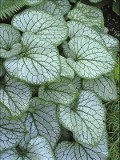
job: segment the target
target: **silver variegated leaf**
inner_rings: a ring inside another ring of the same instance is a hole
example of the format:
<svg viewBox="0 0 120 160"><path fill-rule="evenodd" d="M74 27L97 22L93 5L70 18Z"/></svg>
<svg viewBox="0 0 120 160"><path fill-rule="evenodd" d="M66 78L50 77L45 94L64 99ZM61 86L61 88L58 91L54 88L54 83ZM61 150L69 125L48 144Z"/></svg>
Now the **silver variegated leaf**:
<svg viewBox="0 0 120 160"><path fill-rule="evenodd" d="M74 78L74 72L72 68L67 64L66 59L67 58L65 58L61 56L60 55L61 67L61 76L68 78Z"/></svg>
<svg viewBox="0 0 120 160"><path fill-rule="evenodd" d="M79 37L75 37L70 40L69 45L70 51L71 49L73 53L74 51L74 55L70 58L67 59L67 63L73 68L77 75L84 78L95 78L101 75L109 72L113 70L115 62L114 61L112 57L106 48L98 42L87 36L81 36ZM74 56L74 60L73 58Z"/></svg>
<svg viewBox="0 0 120 160"><path fill-rule="evenodd" d="M55 157L53 152L49 143L44 137L38 136L38 137L31 139L27 145L27 147L26 148L22 148L24 152L25 151L27 151L23 154L25 155L21 155L18 150L13 149L6 151L5 152L1 154L1 160L55 160Z"/></svg>
<svg viewBox="0 0 120 160"><path fill-rule="evenodd" d="M105 129L105 123L104 125L105 117L105 109L101 102L96 96L95 94L89 91L82 91L79 97L78 104L77 106L72 107L72 110L70 107L66 107L62 105L58 108L58 114L60 123L66 128L72 132L74 137L77 142L86 144L94 146L98 144L102 136Z"/></svg>
<svg viewBox="0 0 120 160"><path fill-rule="evenodd" d="M53 43L56 45L58 45L60 44L67 38L68 30L67 26L65 22L55 18L55 17L49 14L44 12L45 11L37 11L27 10L15 16L12 21L12 25L18 29L23 32L31 32L37 37L38 37L43 40L52 42Z"/></svg>
<svg viewBox="0 0 120 160"><path fill-rule="evenodd" d="M105 137L103 137L100 142L98 146L96 147L91 147L88 145L82 145L76 142L71 143L73 142L64 141L58 144L57 148L56 146L55 154L57 158L57 160L106 160L106 159L108 156L108 152L107 143Z"/></svg>
<svg viewBox="0 0 120 160"><path fill-rule="evenodd" d="M92 91L96 93L99 97L106 101L114 100L117 99L117 91L116 84L114 80L106 76L102 76L96 79L90 80L83 80L83 89Z"/></svg>
<svg viewBox="0 0 120 160"><path fill-rule="evenodd" d="M55 82L44 85L41 85L39 88L38 98L39 96L40 98L45 100L48 101L52 102L56 104L62 104L67 105L71 103L76 97L78 93L77 92L77 91L74 86L71 80L62 77L61 79Z"/></svg>
<svg viewBox="0 0 120 160"><path fill-rule="evenodd" d="M23 47L25 50L18 56L16 56L5 61L5 67L9 74L15 77L25 81L29 83L38 84L40 84L44 82L56 80L60 75L60 64L58 55L58 51L55 46L48 42L43 40L41 40L35 36L34 36L29 33L25 33L22 38Z"/></svg>
<svg viewBox="0 0 120 160"><path fill-rule="evenodd" d="M19 43L20 41L21 35L20 37L20 32L15 29L10 25L8 24L0 24L0 57L3 58L8 58L15 55L19 54L21 51L21 44Z"/></svg>
<svg viewBox="0 0 120 160"><path fill-rule="evenodd" d="M26 4L31 6L39 4L43 2L45 0L25 0Z"/></svg>
<svg viewBox="0 0 120 160"><path fill-rule="evenodd" d="M8 76L6 76L4 82L2 83L1 81L0 88L0 103L1 103L7 107L10 112L12 116L18 116L27 110L29 106L29 101L32 95L30 88L28 85L22 82L15 79L11 78Z"/></svg>
<svg viewBox="0 0 120 160"><path fill-rule="evenodd" d="M15 119L9 118L7 117L11 117L11 114L7 108L0 102L0 151L2 151L9 148L13 147L19 143L24 136L24 135L26 132L25 127L19 118Z"/></svg>
<svg viewBox="0 0 120 160"><path fill-rule="evenodd" d="M103 28L104 26L104 18L101 10L95 7L84 4L80 2L76 4L78 5L77 6L71 10L68 14L68 18L72 20L76 20L87 24L89 26L100 26L98 27Z"/></svg>
<svg viewBox="0 0 120 160"><path fill-rule="evenodd" d="M63 48L63 52L67 59L68 58L70 57L74 59L75 58L74 51L71 50L67 41L65 41L62 46Z"/></svg>
<svg viewBox="0 0 120 160"><path fill-rule="evenodd" d="M53 148L54 148L60 136L60 128L57 117L56 110L56 106L53 104L49 103L37 98L33 98L30 103L30 109L28 109L32 111L33 112L28 112L26 117L25 120L26 127L29 133L25 138L25 141L27 141L36 136L37 135L44 136L49 142Z"/></svg>

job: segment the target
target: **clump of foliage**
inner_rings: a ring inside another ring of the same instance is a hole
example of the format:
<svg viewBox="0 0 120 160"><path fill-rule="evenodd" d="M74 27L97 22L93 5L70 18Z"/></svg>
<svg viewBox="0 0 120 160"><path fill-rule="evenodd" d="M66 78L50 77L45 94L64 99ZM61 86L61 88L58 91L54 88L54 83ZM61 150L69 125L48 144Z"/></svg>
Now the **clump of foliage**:
<svg viewBox="0 0 120 160"><path fill-rule="evenodd" d="M116 54L118 50L118 41L114 38L106 33L102 11L99 9L79 2L71 10L71 5L69 1L65 0L43 1L38 5L38 1L27 0L29 7L12 18L11 24L0 24L0 35L1 39L0 44L0 91L1 129L0 127L1 160L11 160L16 159L25 160L29 159L34 160L89 160L105 160L108 156L108 151L106 127L106 110L103 102L114 101L117 97L117 93L115 81L111 75L116 63ZM72 3L76 1L71 0Z"/></svg>

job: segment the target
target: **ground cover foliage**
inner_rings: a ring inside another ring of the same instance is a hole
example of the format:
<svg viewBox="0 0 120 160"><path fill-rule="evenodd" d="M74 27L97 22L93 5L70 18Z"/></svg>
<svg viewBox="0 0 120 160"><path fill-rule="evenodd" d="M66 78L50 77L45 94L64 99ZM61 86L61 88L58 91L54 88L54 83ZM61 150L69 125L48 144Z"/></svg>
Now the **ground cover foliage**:
<svg viewBox="0 0 120 160"><path fill-rule="evenodd" d="M3 6L0 16L3 19L14 14L11 20L11 24L3 23L0 24L0 114L0 143L1 147L0 152L0 156L1 160L105 160L109 157L108 140L112 142L108 137L106 129L106 121L107 123L107 129L111 132L111 124L116 134L111 134L116 137L117 133L118 118L115 124L111 117L115 115L114 111L118 110L117 101L118 103L118 95L116 81L118 81L118 76L117 53L119 49L119 44L117 39L108 34L104 22L104 17L101 9L73 0L56 0L52 1L48 0L24 0L20 1L18 0L16 4L14 1L1 1ZM106 115L109 111L109 107L112 103L116 108L110 116L106 118ZM13 14L18 10L24 6L23 11ZM99 0L89 0L94 3L101 1ZM115 152L114 149L109 152ZM118 140L115 141L118 145ZM9 3L11 6L7 7Z"/></svg>

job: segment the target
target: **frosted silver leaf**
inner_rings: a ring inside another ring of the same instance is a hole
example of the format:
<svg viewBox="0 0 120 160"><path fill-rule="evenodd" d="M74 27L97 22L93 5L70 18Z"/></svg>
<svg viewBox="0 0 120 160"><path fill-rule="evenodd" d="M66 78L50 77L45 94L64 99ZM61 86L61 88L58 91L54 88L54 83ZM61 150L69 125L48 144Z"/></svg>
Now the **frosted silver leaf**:
<svg viewBox="0 0 120 160"><path fill-rule="evenodd" d="M89 91L82 91L79 97L78 105L71 108L73 108L74 109L70 109L70 107L66 107L61 105L60 106L58 109L58 114L60 122L63 126L72 132L74 137L77 142L94 146L98 144L99 143L104 131L105 127L104 120L105 122L105 111L104 107L100 101L96 96L95 94Z"/></svg>

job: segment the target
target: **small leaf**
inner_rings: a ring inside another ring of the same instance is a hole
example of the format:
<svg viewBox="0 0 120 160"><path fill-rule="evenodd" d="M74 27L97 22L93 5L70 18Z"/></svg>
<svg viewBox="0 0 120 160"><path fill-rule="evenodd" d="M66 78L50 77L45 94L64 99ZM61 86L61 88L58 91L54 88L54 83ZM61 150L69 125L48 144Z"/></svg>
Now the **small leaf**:
<svg viewBox="0 0 120 160"><path fill-rule="evenodd" d="M96 93L101 98L106 101L114 100L117 99L117 90L116 85L114 80L109 78L110 77L104 76L102 76L98 78L93 80L83 80L83 89L92 91Z"/></svg>
<svg viewBox="0 0 120 160"><path fill-rule="evenodd" d="M5 67L9 74L15 77L25 81L29 83L36 84L40 84L44 82L51 81L52 81L58 78L60 74L60 64L58 55L58 51L55 46L48 42L43 40L41 40L35 36L34 36L29 33L25 33L22 38L23 48L26 50L18 56L11 58L5 61Z"/></svg>
<svg viewBox="0 0 120 160"><path fill-rule="evenodd" d="M28 144L27 143L27 147L24 150L26 151L25 155L20 155L19 152L18 152L14 149L9 150L4 152L4 153L1 154L1 160L55 160L55 158L52 150L51 147L46 139L43 137L42 137L39 136L35 138L30 140Z"/></svg>
<svg viewBox="0 0 120 160"><path fill-rule="evenodd" d="M56 147L55 154L57 158L57 160L94 160L92 159L97 160L106 160L106 159L108 156L108 150L106 142L106 140L107 139L103 138L98 146L99 147L91 147L87 145L82 145L75 142L71 143L72 142L68 142L66 141L62 142Z"/></svg>
<svg viewBox="0 0 120 160"><path fill-rule="evenodd" d="M14 55L16 55L20 53L21 49L20 39L21 37L19 31L18 31L11 26L12 25L6 24L0 24L0 38L1 36L0 41L0 57L4 58L8 58Z"/></svg>
<svg viewBox="0 0 120 160"><path fill-rule="evenodd" d="M98 42L87 36L80 36L82 37L78 37L72 38L72 39L69 43L69 47L74 53L74 55L70 58L67 59L67 63L73 68L77 75L84 78L95 78L103 74L110 72L114 67L114 63L115 63L113 59L107 49L102 45ZM75 57L74 58L74 59L71 58Z"/></svg>
<svg viewBox="0 0 120 160"><path fill-rule="evenodd" d="M80 2L78 4L77 2L77 7L73 8L68 14L68 18L72 20L76 20L87 24L89 26L100 26L98 27L103 28L104 26L104 18L101 10L95 7L84 4Z"/></svg>
<svg viewBox="0 0 120 160"><path fill-rule="evenodd" d="M53 148L54 148L60 136L60 127L58 123L56 112L56 107L55 105L44 101L37 98L33 98L30 103L30 109L34 111L32 112L28 112L25 120L27 131L28 129L29 133L30 134L26 135L25 139L29 140L37 135L44 136L50 143Z"/></svg>
<svg viewBox="0 0 120 160"><path fill-rule="evenodd" d="M20 30L20 31L25 32L32 32L35 36L40 38L41 39L46 41L46 40L51 42L57 45L61 44L67 37L68 29L65 22L58 20L51 15L48 14L42 11L37 11L27 10L15 16L14 17L12 21L13 26Z"/></svg>
<svg viewBox="0 0 120 160"><path fill-rule="evenodd" d="M86 144L94 146L98 144L102 136L103 132L105 128L105 123L104 125L105 117L105 108L96 96L95 94L89 91L82 91L79 97L78 106L76 106L72 109L69 108L71 107L68 107L60 105L60 106L58 109L58 114L60 123L66 128L72 132L73 132L74 137L77 142Z"/></svg>
<svg viewBox="0 0 120 160"><path fill-rule="evenodd" d="M66 105L71 103L75 98L77 96L77 92L72 82L70 82L72 81L66 78L61 78L61 80L56 82L51 83L41 86L40 85L38 96L39 97L42 99L44 99L44 100L52 102L56 104L62 104Z"/></svg>
<svg viewBox="0 0 120 160"><path fill-rule="evenodd" d="M24 83L14 79L7 76L6 75L4 83L0 85L0 103L4 104L8 109L12 115L13 116L18 116L22 113L26 111L28 108L29 101L32 95L32 94L28 85Z"/></svg>
<svg viewBox="0 0 120 160"><path fill-rule="evenodd" d="M89 0L90 2L95 3L101 2L103 0Z"/></svg>
<svg viewBox="0 0 120 160"><path fill-rule="evenodd" d="M0 104L0 148L1 146L0 151L2 151L6 149L10 148L16 145L20 142L24 135L26 131L24 126L20 119L18 118L14 120L13 119L9 119L7 118L11 116L11 115L9 111L6 107L1 104L1 101Z"/></svg>
<svg viewBox="0 0 120 160"><path fill-rule="evenodd" d="M42 0L25 0L26 4L32 6L32 5L36 5L42 3L44 1Z"/></svg>
<svg viewBox="0 0 120 160"><path fill-rule="evenodd" d="M42 3L41 4L30 8L30 9L34 10L41 11L41 10L46 12L46 13L50 14L55 17L55 18L60 20L64 20L63 14L61 10L60 10L58 5L55 3L51 1L46 1Z"/></svg>
<svg viewBox="0 0 120 160"><path fill-rule="evenodd" d="M66 59L67 58L65 58L61 56L60 55L61 67L61 76L68 78L74 78L74 72L72 68L67 64Z"/></svg>

